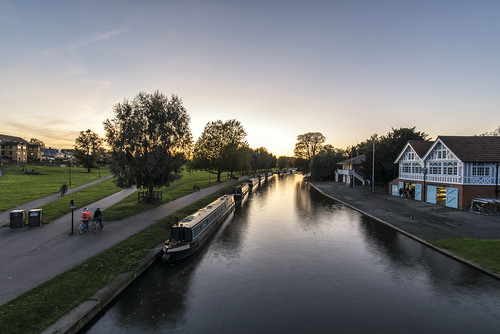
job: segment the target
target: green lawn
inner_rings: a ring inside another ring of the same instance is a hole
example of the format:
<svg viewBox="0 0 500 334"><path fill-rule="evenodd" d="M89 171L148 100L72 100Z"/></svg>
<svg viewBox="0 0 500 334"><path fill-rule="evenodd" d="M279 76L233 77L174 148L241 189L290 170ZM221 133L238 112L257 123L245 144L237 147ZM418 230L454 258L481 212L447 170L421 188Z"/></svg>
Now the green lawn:
<svg viewBox="0 0 500 334"><path fill-rule="evenodd" d="M39 207L43 210L43 223L49 223L62 216L70 212L70 200L74 199L74 205L78 208L75 212L76 221L80 221L80 213L81 209L88 205L117 192L121 190L114 184L112 179L109 179L85 188L68 196L61 197L56 200Z"/></svg>
<svg viewBox="0 0 500 334"><path fill-rule="evenodd" d="M459 238L455 239L443 239L431 242L438 247L451 251L461 257L474 262L481 266L489 269L497 273L500 273L500 240L473 239L465 238Z"/></svg>
<svg viewBox="0 0 500 334"><path fill-rule="evenodd" d="M64 183L69 187L69 167L43 166L36 166L26 165L21 168L33 169L42 175L31 175L22 173L20 168L7 169L9 170L2 169L3 176L0 177L0 212L6 211L27 202L53 194L58 193L61 187ZM91 173L87 173L87 168L71 167L71 188L78 186L97 180L102 177L110 175L109 168L101 168L100 171L96 169L92 169Z"/></svg>
<svg viewBox="0 0 500 334"><path fill-rule="evenodd" d="M162 199L161 203L151 204L147 204L139 203L137 192L132 194L118 203L104 211L103 216L105 220L112 221L121 220L132 215L142 212L151 208L168 202L174 199L184 196L193 192L193 187L196 183L200 188L205 188L209 186L209 173L202 171L198 171L190 172L183 170L181 179L172 183L169 187L163 187L155 190L162 190ZM210 185L215 184L213 174L210 179Z"/></svg>

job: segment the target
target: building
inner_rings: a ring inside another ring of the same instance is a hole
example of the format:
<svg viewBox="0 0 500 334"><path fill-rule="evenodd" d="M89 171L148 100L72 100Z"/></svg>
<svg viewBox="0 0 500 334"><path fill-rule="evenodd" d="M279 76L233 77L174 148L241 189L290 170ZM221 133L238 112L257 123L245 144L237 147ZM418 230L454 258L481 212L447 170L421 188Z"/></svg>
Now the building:
<svg viewBox="0 0 500 334"><path fill-rule="evenodd" d="M412 199L445 206L462 210L468 210L471 206L473 200L479 198L496 200L499 196L500 142L500 137L486 136L439 136L434 142L420 141L409 141L395 161L399 166L399 177L391 183L390 191L392 195L408 197Z"/></svg>
<svg viewBox="0 0 500 334"><path fill-rule="evenodd" d="M19 164L23 164L27 162L28 154L28 142L22 138L0 134L0 158L7 160L14 161Z"/></svg>
<svg viewBox="0 0 500 334"><path fill-rule="evenodd" d="M354 184L364 185L368 182L361 175L361 165L366 159L366 155L359 155L359 156L336 163L342 166L342 169L338 169L335 173L335 182L342 182L346 184L350 184L351 180L351 175L354 180ZM342 180L339 179L342 178Z"/></svg>

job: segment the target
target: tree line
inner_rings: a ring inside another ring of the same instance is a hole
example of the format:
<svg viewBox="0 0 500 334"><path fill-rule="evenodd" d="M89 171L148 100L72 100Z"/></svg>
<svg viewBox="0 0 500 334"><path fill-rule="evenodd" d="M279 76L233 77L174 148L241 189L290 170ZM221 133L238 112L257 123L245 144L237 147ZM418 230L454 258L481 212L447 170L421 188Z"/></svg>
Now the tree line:
<svg viewBox="0 0 500 334"><path fill-rule="evenodd" d="M245 139L247 133L240 122L234 119L224 121L218 120L207 123L202 134L194 143L189 125L190 118L180 98L174 94L169 97L158 91L151 94L141 92L132 100L125 100L113 106L114 118L104 120L105 138L101 138L94 132L89 129L81 132L75 140L74 157L89 171L105 158L114 176L116 185L125 189L134 186L145 189L152 195L154 188L168 186L174 181L180 178L182 168L186 165L189 169L206 171L216 176L217 182L221 181L222 173L227 173L232 177L238 173L255 173L262 170L296 168L304 173L310 173L313 180L333 180L340 161L363 154L367 157L361 166L361 174L366 179L371 179L373 166L376 184L385 185L398 176L398 166L393 162L409 140L429 140L428 135L413 128L393 128L385 135L379 136L375 133L360 143L341 149L325 143L326 137L319 132L310 132L298 135L294 150L294 157L281 156L277 158L264 147L251 149ZM480 135L500 135L500 126L495 131L485 133ZM375 146L375 163L372 167L373 148ZM108 151L103 148L104 142L108 147ZM39 141L33 137L32 142Z"/></svg>
<svg viewBox="0 0 500 334"><path fill-rule="evenodd" d="M251 149L245 139L247 133L240 122L234 119L225 121L218 120L207 123L202 134L194 144L189 124L190 118L180 98L174 94L169 97L158 91L151 94L141 92L132 100L125 100L113 106L114 118L104 120L105 138L101 138L91 130L81 131L75 142L75 158L89 170L97 166L98 162L104 155L114 177L115 183L122 188L129 188L133 186L146 189L152 198L155 187L168 186L180 177L183 166L195 170L203 170L216 176L217 182L221 182L221 174L228 173L232 178L236 173L253 172L272 169L279 165L288 167L289 162L282 158L278 159L263 147ZM105 141L109 149L106 153L102 147Z"/></svg>

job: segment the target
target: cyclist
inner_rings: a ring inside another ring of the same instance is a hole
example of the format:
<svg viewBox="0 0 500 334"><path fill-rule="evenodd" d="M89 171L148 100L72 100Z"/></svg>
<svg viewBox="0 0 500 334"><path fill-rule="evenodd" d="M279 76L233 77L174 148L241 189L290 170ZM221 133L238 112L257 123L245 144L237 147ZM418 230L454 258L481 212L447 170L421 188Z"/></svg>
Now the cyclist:
<svg viewBox="0 0 500 334"><path fill-rule="evenodd" d="M85 229L88 230L89 226L89 222L91 217L88 208L84 208L84 209L81 214L82 220L85 226Z"/></svg>
<svg viewBox="0 0 500 334"><path fill-rule="evenodd" d="M94 213L93 218L94 216L94 221L97 222L101 230L103 229L102 218L102 210L101 212L100 208L97 208Z"/></svg>

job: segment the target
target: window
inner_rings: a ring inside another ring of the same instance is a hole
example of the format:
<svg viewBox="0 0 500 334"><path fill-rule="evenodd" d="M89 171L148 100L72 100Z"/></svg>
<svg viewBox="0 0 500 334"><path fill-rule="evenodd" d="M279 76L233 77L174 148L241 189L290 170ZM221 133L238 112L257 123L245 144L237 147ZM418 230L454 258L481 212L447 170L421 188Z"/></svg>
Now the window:
<svg viewBox="0 0 500 334"><path fill-rule="evenodd" d="M430 174L437 175L441 174L441 163L440 163L435 162L430 164L429 173Z"/></svg>
<svg viewBox="0 0 500 334"><path fill-rule="evenodd" d="M410 173L411 171L410 164L408 163L404 163L403 166L403 173Z"/></svg>
<svg viewBox="0 0 500 334"><path fill-rule="evenodd" d="M490 175L490 171L489 166L486 166L482 163L473 163L472 170L472 175L475 176L488 176Z"/></svg>
<svg viewBox="0 0 500 334"><path fill-rule="evenodd" d="M447 162L449 163L445 163L443 167L443 174L448 175L458 175L458 173L457 162Z"/></svg>

